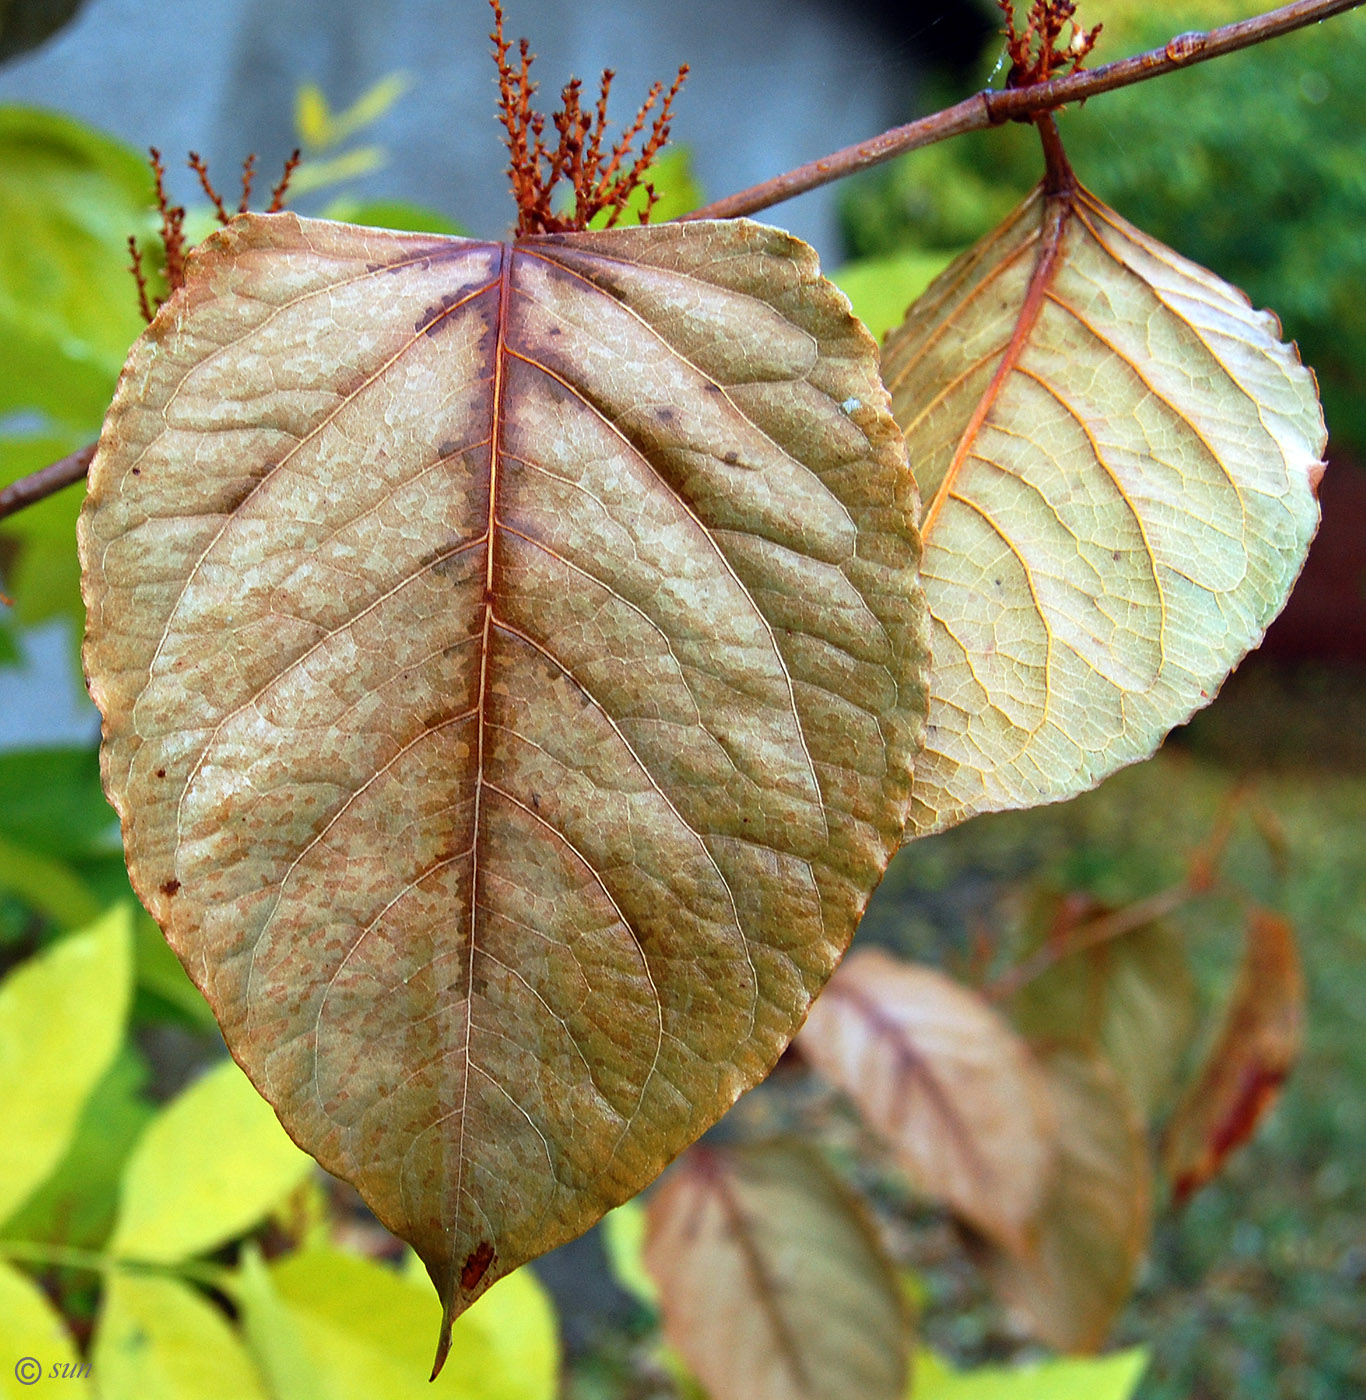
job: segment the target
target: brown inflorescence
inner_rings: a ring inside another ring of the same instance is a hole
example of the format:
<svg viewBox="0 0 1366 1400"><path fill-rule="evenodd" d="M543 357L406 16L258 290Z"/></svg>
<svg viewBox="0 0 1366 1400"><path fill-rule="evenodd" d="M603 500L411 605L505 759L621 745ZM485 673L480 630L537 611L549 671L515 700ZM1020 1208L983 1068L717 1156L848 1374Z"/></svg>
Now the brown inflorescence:
<svg viewBox="0 0 1366 1400"><path fill-rule="evenodd" d="M1013 0L997 0L1007 23L1006 33L1007 54L1012 64L1007 84L1011 88L1031 86L1045 82L1070 66L1072 72L1077 72L1093 49L1103 26L1099 24L1089 31L1082 29L1075 19L1077 7L1075 0L1032 0L1023 30L1017 30ZM1071 37L1066 44L1060 44L1063 29L1071 25Z"/></svg>
<svg viewBox="0 0 1366 1400"><path fill-rule="evenodd" d="M184 284L187 246L184 233L185 207L171 204L166 188L164 166L159 150L150 147L149 160L155 183L156 206L160 216L159 238L162 246L163 268L168 290L164 296L151 296L143 263L143 253L135 237L129 235L130 269L137 286L139 309L144 319L150 323L169 295ZM195 172L220 224L226 225L235 213L248 213L257 156L249 155L243 163L241 179L241 196L236 210L230 212L211 181L207 165L197 152L189 152L187 165ZM300 152L296 149L285 162L282 178L274 189L266 213L281 211L291 177L300 160Z"/></svg>
<svg viewBox="0 0 1366 1400"><path fill-rule="evenodd" d="M662 83L655 82L633 121L610 150L604 149L608 99L614 72L604 69L596 104L584 107L581 80L573 79L562 89L560 110L550 116L556 135L553 147L546 140L547 118L530 105L537 86L530 78L531 55L527 39L519 41L517 62L511 60L512 45L504 36L501 0L490 0L496 22L491 38L498 70L500 118L505 128L510 159L508 170L518 209L516 235L583 230L598 213L609 210L608 228L617 223L637 188L646 194L639 222L647 223L658 196L644 176L669 137L673 103L689 71L684 63L666 94ZM556 211L555 191L563 180L573 192L572 206ZM659 108L638 154L631 158L631 149L658 103Z"/></svg>

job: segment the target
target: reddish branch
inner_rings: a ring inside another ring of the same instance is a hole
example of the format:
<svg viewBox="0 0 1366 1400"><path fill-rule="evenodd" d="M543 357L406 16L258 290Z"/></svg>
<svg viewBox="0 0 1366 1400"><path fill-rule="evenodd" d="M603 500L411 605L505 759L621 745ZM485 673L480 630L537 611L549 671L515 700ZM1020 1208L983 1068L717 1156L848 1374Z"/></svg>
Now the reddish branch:
<svg viewBox="0 0 1366 1400"><path fill-rule="evenodd" d="M573 78L561 91L561 108L550 116L555 133L554 145L547 143L547 118L530 105L537 86L530 76L532 57L527 39L519 40L516 63L511 60L512 44L505 38L500 0L491 0L495 27L490 37L498 70L500 119L506 131L510 162L508 171L518 210L517 237L585 229L596 215L608 210L607 227L615 226L638 188L646 198L639 220L645 224L658 198L653 186L643 178L669 137L673 104L686 77L688 66L683 64L667 94L659 81L653 84L635 118L608 153L604 148L608 100L614 72L604 69L596 104L584 107L581 81ZM556 211L556 191L563 181L573 193L572 206ZM630 155L657 103L659 107L638 154Z"/></svg>
<svg viewBox="0 0 1366 1400"><path fill-rule="evenodd" d="M0 520L27 506L31 505L82 479L96 450L96 443L90 443L64 458L12 483L0 491Z"/></svg>
<svg viewBox="0 0 1366 1400"><path fill-rule="evenodd" d="M1184 33L1157 49L1093 69L1054 76L1030 86L981 91L962 102L694 211L685 218L725 218L753 214L797 195L918 148L970 131L1055 110L1063 105L1257 44L1365 4L1366 0L1295 0L1280 8L1203 33ZM597 188L587 174L591 165L597 179L635 180L619 202L598 190L599 209L612 207L614 220L667 136L672 101L686 72L684 68L667 96L644 149L624 177L618 174L627 149L603 162L601 147L610 71L604 74L602 90L590 119L581 107L576 84L573 113L566 90L564 124L553 154L544 144L544 119L531 110L530 53L520 44L518 66L508 63L509 46L502 38L501 12L495 3L495 45L500 71L500 100L519 205L519 234L525 233L522 190L536 215L549 214L547 176L558 169L557 180L568 178L575 191L577 225L580 189L587 189L590 204ZM0 519L80 478L72 463L88 463L93 445L0 491ZM661 91L657 84L630 131L634 141ZM268 212L277 212L298 153L286 165L286 177L275 190ZM653 190L645 183L647 203L653 203Z"/></svg>
<svg viewBox="0 0 1366 1400"><path fill-rule="evenodd" d="M1053 77L1035 86L981 91L953 106L834 153L685 215L687 219L736 217L753 214L805 192L944 139L1039 113L1251 46L1362 5L1366 0L1296 0L1277 9L1202 33L1186 33L1174 37L1163 47L1090 70Z"/></svg>

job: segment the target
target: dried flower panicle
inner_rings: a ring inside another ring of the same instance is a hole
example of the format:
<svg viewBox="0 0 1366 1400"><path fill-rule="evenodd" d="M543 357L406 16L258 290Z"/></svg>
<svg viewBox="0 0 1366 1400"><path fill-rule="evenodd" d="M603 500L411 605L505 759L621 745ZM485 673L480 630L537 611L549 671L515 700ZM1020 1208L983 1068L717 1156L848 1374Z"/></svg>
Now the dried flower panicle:
<svg viewBox="0 0 1366 1400"><path fill-rule="evenodd" d="M1081 28L1075 18L1077 7L1075 0L1032 0L1022 32L1017 29L1013 0L996 0L1007 21L1006 36L1007 52L1011 65L1007 86L1014 88L1032 86L1046 81L1070 67L1072 72L1078 72L1094 47L1103 27L1100 23L1089 31ZM1064 30L1070 25L1072 34L1066 43L1060 43Z"/></svg>
<svg viewBox="0 0 1366 1400"><path fill-rule="evenodd" d="M655 82L634 119L610 151L604 149L608 98L614 74L610 69L603 71L598 99L591 107L584 106L581 80L573 79L561 91L561 109L550 116L555 133L554 145L547 143L547 118L530 105L537 86L530 78L531 56L527 39L519 41L517 62L511 61L512 44L504 37L501 0L490 0L496 22L491 38L498 70L500 116L507 133L510 162L508 170L518 208L516 235L583 230L598 213L609 210L608 228L617 223L637 188L646 196L639 222L647 223L658 196L644 176L669 137L674 101L689 71L684 63L666 94L662 83ZM563 182L573 191L573 207L558 213L554 208L556 188ZM637 154L632 159L631 151L658 103L659 109Z"/></svg>
<svg viewBox="0 0 1366 1400"><path fill-rule="evenodd" d="M148 153L155 184L156 204L161 222L159 232L167 290L164 296L151 296L143 261L143 252L134 236L129 235L130 269L136 283L140 312L149 324L170 294L184 284L187 246L184 233L185 207L171 204L166 188L164 165L159 151L152 147ZM195 172L220 224L227 224L234 215L248 212L254 181L256 157L250 154L242 164L241 193L236 209L230 212L211 180L207 166L197 152L190 152L187 165ZM273 190L271 200L265 212L274 213L282 210L292 174L300 162L300 152L296 149L286 161L282 177Z"/></svg>

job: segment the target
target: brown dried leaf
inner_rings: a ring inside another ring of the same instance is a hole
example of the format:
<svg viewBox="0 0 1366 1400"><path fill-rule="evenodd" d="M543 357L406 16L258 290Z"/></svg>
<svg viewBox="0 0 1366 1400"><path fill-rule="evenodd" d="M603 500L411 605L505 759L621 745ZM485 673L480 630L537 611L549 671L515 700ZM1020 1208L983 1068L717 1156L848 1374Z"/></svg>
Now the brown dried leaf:
<svg viewBox="0 0 1366 1400"><path fill-rule="evenodd" d="M1253 311L1241 292L1142 233L1077 186L1049 195L1037 189L1003 224L945 270L887 339L883 371L925 500L923 577L932 622L932 700L926 751L918 766L908 839L955 824L978 812L1060 801L1152 752L1167 732L1205 703L1282 607L1319 520L1315 494L1326 437L1313 381L1270 313Z"/></svg>
<svg viewBox="0 0 1366 1400"><path fill-rule="evenodd" d="M665 1335L701 1379L712 1400L898 1400L906 1390L910 1323L896 1276L861 1207L813 1153L792 1145L696 1147L684 1156L648 1200L645 1263L658 1284Z"/></svg>
<svg viewBox="0 0 1366 1400"><path fill-rule="evenodd" d="M1045 1060L1059 1123L1059 1157L1052 1185L1035 1224L1035 1239L1028 1250L1006 1250L982 1240L975 1251L993 1289L1045 1343L1065 1351L1094 1351L1102 1345L1126 1299L1147 1246L1151 1227L1151 1169L1145 1128L1125 1089L1105 1060L1071 1051L1058 1051Z"/></svg>
<svg viewBox="0 0 1366 1400"><path fill-rule="evenodd" d="M983 998L933 968L904 963L880 949L866 949L847 957L813 1007L797 1043L819 1072L852 1098L869 1124L885 1136L919 1189L945 1202L978 1229L1021 1248L1051 1176L1055 1127L1047 1086L1023 1040Z"/></svg>
<svg viewBox="0 0 1366 1400"><path fill-rule="evenodd" d="M1179 1205L1213 1178L1231 1153L1250 1138L1278 1098L1283 1083L1299 1057L1303 1032L1304 984L1294 931L1286 919L1259 909L1248 919L1243 959L1219 1035L1168 1124L1163 1146L1164 1167L1171 1180L1174 1199Z"/></svg>
<svg viewBox="0 0 1366 1400"><path fill-rule="evenodd" d="M419 1250L452 1317L515 1265L578 1233L645 1184L772 1066L840 955L901 833L925 700L913 488L868 337L798 240L754 223L701 223L531 238L511 246L364 229L283 215L239 217L192 255L188 279L133 350L106 422L80 527L90 688L105 717L104 771L136 888L217 1013L231 1049L302 1147L359 1188L379 1217Z"/></svg>

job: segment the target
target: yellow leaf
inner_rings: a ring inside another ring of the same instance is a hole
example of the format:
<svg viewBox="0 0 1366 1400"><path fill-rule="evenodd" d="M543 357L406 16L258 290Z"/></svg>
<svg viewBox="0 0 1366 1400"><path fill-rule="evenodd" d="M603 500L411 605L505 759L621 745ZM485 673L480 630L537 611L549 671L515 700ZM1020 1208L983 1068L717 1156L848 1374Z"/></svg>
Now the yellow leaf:
<svg viewBox="0 0 1366 1400"><path fill-rule="evenodd" d="M107 1281L91 1354L101 1400L267 1400L265 1389L239 1338L224 1314L197 1290L177 1279L112 1272Z"/></svg>
<svg viewBox="0 0 1366 1400"><path fill-rule="evenodd" d="M11 972L0 986L0 1120L5 1126L0 1136L0 1222L10 1217L57 1166L71 1142L86 1101L109 1068L123 1040L132 983L131 924L129 908L114 909L85 931L70 935Z"/></svg>
<svg viewBox="0 0 1366 1400"><path fill-rule="evenodd" d="M321 150L333 144L333 121L327 99L319 87L312 83L304 83L298 88L295 98L295 129L301 143L306 146Z"/></svg>
<svg viewBox="0 0 1366 1400"><path fill-rule="evenodd" d="M171 1263L208 1251L254 1227L306 1178L313 1164L287 1137L275 1116L234 1063L226 1059L187 1088L148 1124L123 1170L118 1215L108 1251L124 1258Z"/></svg>
<svg viewBox="0 0 1366 1400"><path fill-rule="evenodd" d="M16 1400L44 1392L34 1389L41 1381L56 1382L46 1388L72 1400L90 1400L89 1365L83 1362L61 1316L38 1285L8 1264L0 1262L0 1400Z"/></svg>

